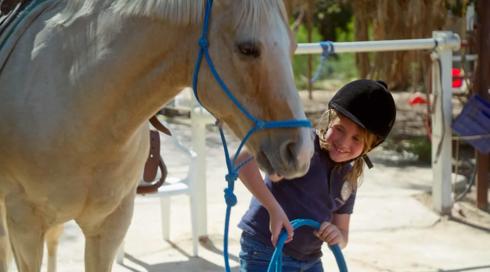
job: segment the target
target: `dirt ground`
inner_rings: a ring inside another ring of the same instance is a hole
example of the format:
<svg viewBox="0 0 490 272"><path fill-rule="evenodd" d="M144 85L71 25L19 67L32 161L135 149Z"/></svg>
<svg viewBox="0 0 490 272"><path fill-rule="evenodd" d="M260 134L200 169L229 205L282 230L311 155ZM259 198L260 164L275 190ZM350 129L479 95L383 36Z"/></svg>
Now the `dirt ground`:
<svg viewBox="0 0 490 272"><path fill-rule="evenodd" d="M350 271L359 272L411 272L490 271L490 213L476 208L474 204L475 195L474 188L460 201L455 203L451 216L441 216L432 210L432 171L429 164L420 163L412 154L382 148L370 155L376 167L366 172L356 203L356 207L352 216L349 244L343 252ZM210 125L206 137L207 162L206 171L207 236L200 241L198 257L192 256L192 241L189 204L187 196L172 197L170 241L161 239L159 200L155 198L140 197L136 199L133 221L126 236L124 262L115 264L112 270L117 272L156 271L189 272L223 271L223 233L225 204L223 199L224 177L226 170L222 147L216 129ZM58 271L83 271L84 236L73 222L68 222L60 242ZM394 93L399 110L394 137L409 132L423 135L423 109L411 109L407 102L408 94ZM251 195L238 181L235 188L239 203L233 208L231 218L229 248L232 271L239 271L238 257L240 230L235 226L247 207ZM301 96L309 117L322 111L333 92L313 92L313 100L308 99L307 93L302 92ZM170 176L183 172L187 163L178 157L173 149L165 148L162 155L168 164ZM169 120L171 128L184 144L190 145L192 140L191 130L184 120ZM326 271L337 271L336 264L329 250L325 247L323 260ZM227 133L231 150L235 150L239 142ZM414 125L412 129L406 129L403 123ZM47 268L44 261L43 272ZM164 147L167 140L163 139Z"/></svg>
<svg viewBox="0 0 490 272"><path fill-rule="evenodd" d="M397 110L397 117L394 128L389 137L388 143L383 146L384 151L379 153L391 154L394 153L399 157L405 157L393 165L399 164L418 165L425 167L430 167L430 162L424 162L408 153L408 156L393 151L393 145L402 145L402 142L414 138L427 137L427 129L426 125L427 115L427 109L426 105L410 105L409 100L416 94L408 92L392 92L396 102ZM467 193L460 192L462 188L455 189L454 195L460 199L455 204L452 219L460 221L468 224L483 227L490 231L490 202L486 210L481 210L476 207L476 190L473 184ZM334 82L329 90L315 90L310 94L306 91L302 91L300 95L309 118L313 120L319 116L330 99L334 95L335 91L342 84ZM474 170L474 149L469 145L464 142L454 142L453 147L453 159L459 165L458 173L464 176L462 181L459 187L467 186L473 170ZM453 98L453 117L456 117L461 111L465 99L457 96ZM432 200L430 192L426 192L416 196L416 199L429 208L432 208ZM490 179L489 184L488 194L490 197ZM459 144L456 156L456 144ZM426 96L420 93L416 95Z"/></svg>
<svg viewBox="0 0 490 272"><path fill-rule="evenodd" d="M477 209L474 204L475 193L474 187L462 200L455 203L451 216L440 216L432 209L432 171L429 164L420 162L411 154L395 151L388 148L382 148L370 155L376 168L366 172L363 183L358 194L355 211L352 217L350 240L348 247L343 252L350 271L374 272L385 271L427 272L458 271L490 271L490 212ZM225 185L224 178L225 170L222 149L216 130L210 127L207 136L208 160L207 171L208 219L208 238L201 243L198 259L190 256L190 240L188 226L184 222L183 229L178 225L172 235L171 242L156 243L143 237L149 234L147 227L143 227L139 223L132 225L128 235L127 257L123 266L117 265L115 271L223 271L222 240L223 234L224 204L222 190ZM405 138L413 134L417 136L424 135L423 118L424 108L410 108L407 102L410 94L394 93L398 109L397 124L391 137ZM235 226L248 205L250 194L238 181L235 188L239 201L233 209L230 227L230 263L233 271L238 271L238 258L240 230ZM307 93L302 92L301 96L308 116L312 118L320 113L334 92L313 92L313 100L308 99ZM331 253L325 247L322 260L327 271L338 271ZM149 213L149 203L143 213L140 209L135 212L135 222L146 221L141 215ZM174 214L172 219L182 222L182 215L189 210L177 210L177 219ZM231 135L227 135L231 142L230 150L234 150L238 143ZM153 240L161 241L158 229L152 233ZM189 142L192 136L183 129L184 139ZM143 242L147 246L143 248L137 244Z"/></svg>

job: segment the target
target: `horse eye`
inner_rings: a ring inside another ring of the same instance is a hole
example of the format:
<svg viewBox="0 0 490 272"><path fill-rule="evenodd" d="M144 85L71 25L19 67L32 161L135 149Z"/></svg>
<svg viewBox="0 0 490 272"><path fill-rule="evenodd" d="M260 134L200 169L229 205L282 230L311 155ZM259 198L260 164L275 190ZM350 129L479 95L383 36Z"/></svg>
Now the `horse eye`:
<svg viewBox="0 0 490 272"><path fill-rule="evenodd" d="M260 57L260 50L256 44L252 42L244 42L237 45L239 52L243 55L249 57L257 58Z"/></svg>

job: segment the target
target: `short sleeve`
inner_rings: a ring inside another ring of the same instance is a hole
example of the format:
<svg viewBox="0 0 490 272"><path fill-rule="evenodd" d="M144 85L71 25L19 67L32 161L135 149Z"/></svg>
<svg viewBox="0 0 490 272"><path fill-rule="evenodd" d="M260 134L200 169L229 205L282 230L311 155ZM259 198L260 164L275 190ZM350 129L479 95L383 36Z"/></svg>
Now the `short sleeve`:
<svg viewBox="0 0 490 272"><path fill-rule="evenodd" d="M356 196L356 191L352 192L348 199L345 202L337 211L334 212L337 214L352 214L355 202Z"/></svg>

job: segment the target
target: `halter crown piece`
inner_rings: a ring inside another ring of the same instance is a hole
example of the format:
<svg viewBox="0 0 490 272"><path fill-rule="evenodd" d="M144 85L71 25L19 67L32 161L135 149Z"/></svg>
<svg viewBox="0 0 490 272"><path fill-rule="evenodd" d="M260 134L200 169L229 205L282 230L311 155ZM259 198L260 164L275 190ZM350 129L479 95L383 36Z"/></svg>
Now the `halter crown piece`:
<svg viewBox="0 0 490 272"><path fill-rule="evenodd" d="M202 32L198 42L200 48L198 54L194 70L192 83L194 94L198 102L204 107L199 99L197 86L200 67L203 57L204 57L214 78L223 91L245 116L253 122L254 126L250 129L241 142L232 161L230 158L225 137L222 127L219 126L220 135L223 145L228 172L225 178L228 184L227 188L224 190L225 194L225 199L227 206L226 210L224 236L224 258L226 271L230 271L228 256L228 234L231 209L236 203L237 199L233 192L234 190L234 183L238 176L238 172L241 167L247 163L250 159L238 165L235 165L237 157L245 143L253 133L259 130L271 128L313 127L308 119L299 120L265 121L256 118L245 109L230 91L219 75L213 63L208 50L209 45L208 38L209 24L213 0L208 0L206 4Z"/></svg>

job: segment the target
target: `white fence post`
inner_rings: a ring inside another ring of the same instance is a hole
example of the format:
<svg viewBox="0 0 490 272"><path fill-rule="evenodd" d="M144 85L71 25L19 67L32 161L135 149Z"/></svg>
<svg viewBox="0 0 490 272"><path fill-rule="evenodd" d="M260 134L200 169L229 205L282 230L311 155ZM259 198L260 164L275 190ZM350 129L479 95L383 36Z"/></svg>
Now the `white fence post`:
<svg viewBox="0 0 490 272"><path fill-rule="evenodd" d="M193 190L197 190L197 200L196 198L198 213L197 218L198 230L198 237L207 236L207 219L206 174L206 126L212 117L205 109L199 106L194 106L191 111L192 143L192 149L197 153L197 173L193 176L197 179L193 181Z"/></svg>
<svg viewBox="0 0 490 272"><path fill-rule="evenodd" d="M452 184L451 180L452 166L452 126L451 128L452 119L452 51L459 49L459 38L451 32L435 31L432 36L438 43L436 50L436 54L432 54L432 89L433 95L431 119L432 117L432 158L433 180L432 196L433 200L433 208L441 214L450 214L452 206Z"/></svg>

